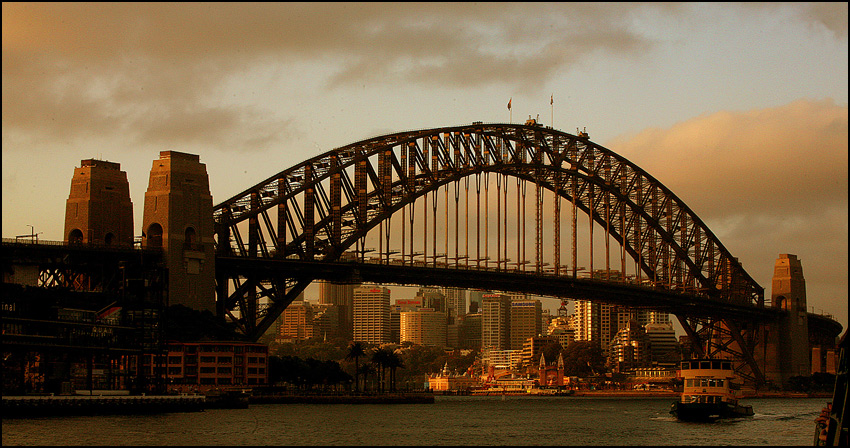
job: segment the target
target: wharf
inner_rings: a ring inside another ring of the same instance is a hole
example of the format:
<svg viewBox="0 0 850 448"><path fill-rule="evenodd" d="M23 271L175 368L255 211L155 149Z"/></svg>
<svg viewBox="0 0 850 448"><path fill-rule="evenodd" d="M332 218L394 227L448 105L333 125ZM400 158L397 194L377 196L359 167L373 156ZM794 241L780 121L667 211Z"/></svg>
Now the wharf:
<svg viewBox="0 0 850 448"><path fill-rule="evenodd" d="M249 399L250 404L431 404L435 401L433 393L397 393L375 394L309 394L287 393L271 393L267 394L254 394Z"/></svg>
<svg viewBox="0 0 850 448"><path fill-rule="evenodd" d="M151 413L182 412L196 412L203 411L205 407L205 397L201 395L109 395L86 396L2 396L2 418L36 417L47 416L80 415L146 414Z"/></svg>

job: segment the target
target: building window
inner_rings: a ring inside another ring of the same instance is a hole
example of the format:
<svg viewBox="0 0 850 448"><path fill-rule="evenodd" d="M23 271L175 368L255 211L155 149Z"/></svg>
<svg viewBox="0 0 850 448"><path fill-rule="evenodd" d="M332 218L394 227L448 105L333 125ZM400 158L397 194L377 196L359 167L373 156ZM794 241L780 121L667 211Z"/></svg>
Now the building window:
<svg viewBox="0 0 850 448"><path fill-rule="evenodd" d="M68 237L68 242L72 244L81 244L83 243L83 239L84 237L82 231L79 229L75 229L70 232L70 233Z"/></svg>
<svg viewBox="0 0 850 448"><path fill-rule="evenodd" d="M163 247L163 229L161 225L157 223L153 223L148 227L147 236L147 247Z"/></svg>

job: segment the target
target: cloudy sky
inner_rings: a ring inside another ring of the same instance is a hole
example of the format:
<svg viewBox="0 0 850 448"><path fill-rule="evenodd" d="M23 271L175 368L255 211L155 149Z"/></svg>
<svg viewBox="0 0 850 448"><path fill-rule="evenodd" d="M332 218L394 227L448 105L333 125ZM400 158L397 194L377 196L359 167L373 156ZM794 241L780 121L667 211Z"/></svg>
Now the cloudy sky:
<svg viewBox="0 0 850 448"><path fill-rule="evenodd" d="M30 4L2 3L2 237L29 234L32 226L42 239L61 240L70 179L82 159L96 158L120 163L129 178L137 226L152 163L164 149L199 154L209 173L214 203L218 203L304 159L359 140L396 131L483 122L521 122L530 115L569 133L585 127L592 140L630 159L668 187L694 210L769 294L773 265L779 253L795 253L803 262L810 308L832 314L847 328L848 259L848 51L846 3L756 4L611 4L460 4L245 4Z"/></svg>

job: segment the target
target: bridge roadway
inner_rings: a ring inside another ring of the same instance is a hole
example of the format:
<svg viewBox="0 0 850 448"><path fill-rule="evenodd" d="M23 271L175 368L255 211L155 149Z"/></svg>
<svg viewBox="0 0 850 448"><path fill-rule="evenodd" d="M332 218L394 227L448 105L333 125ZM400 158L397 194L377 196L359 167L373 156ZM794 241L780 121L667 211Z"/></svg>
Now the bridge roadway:
<svg viewBox="0 0 850 448"><path fill-rule="evenodd" d="M367 283L469 288L522 293L572 299L584 299L636 308L649 308L688 317L729 318L762 321L777 320L782 314L781 310L744 304L736 304L702 295L683 293L629 283L597 279L542 274L532 271L510 271L487 269L476 267L438 267L418 265L385 264L349 261L307 261L296 259L284 259L216 256L216 269L218 273L235 272L249 272L260 277L272 278L283 273L287 278L318 279L342 283Z"/></svg>

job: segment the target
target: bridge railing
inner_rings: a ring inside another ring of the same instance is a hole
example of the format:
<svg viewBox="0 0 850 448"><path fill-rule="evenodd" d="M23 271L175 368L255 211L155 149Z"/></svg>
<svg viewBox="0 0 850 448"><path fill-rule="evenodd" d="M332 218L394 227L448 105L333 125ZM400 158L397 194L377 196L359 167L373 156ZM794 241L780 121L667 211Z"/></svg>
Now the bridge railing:
<svg viewBox="0 0 850 448"><path fill-rule="evenodd" d="M42 246L55 247L78 248L111 251L125 251L132 250L161 252L162 248L150 247L141 247L140 241L134 241L133 245L121 244L85 243L77 243L65 241L48 240L24 238L2 238L2 244L6 245L29 246Z"/></svg>

